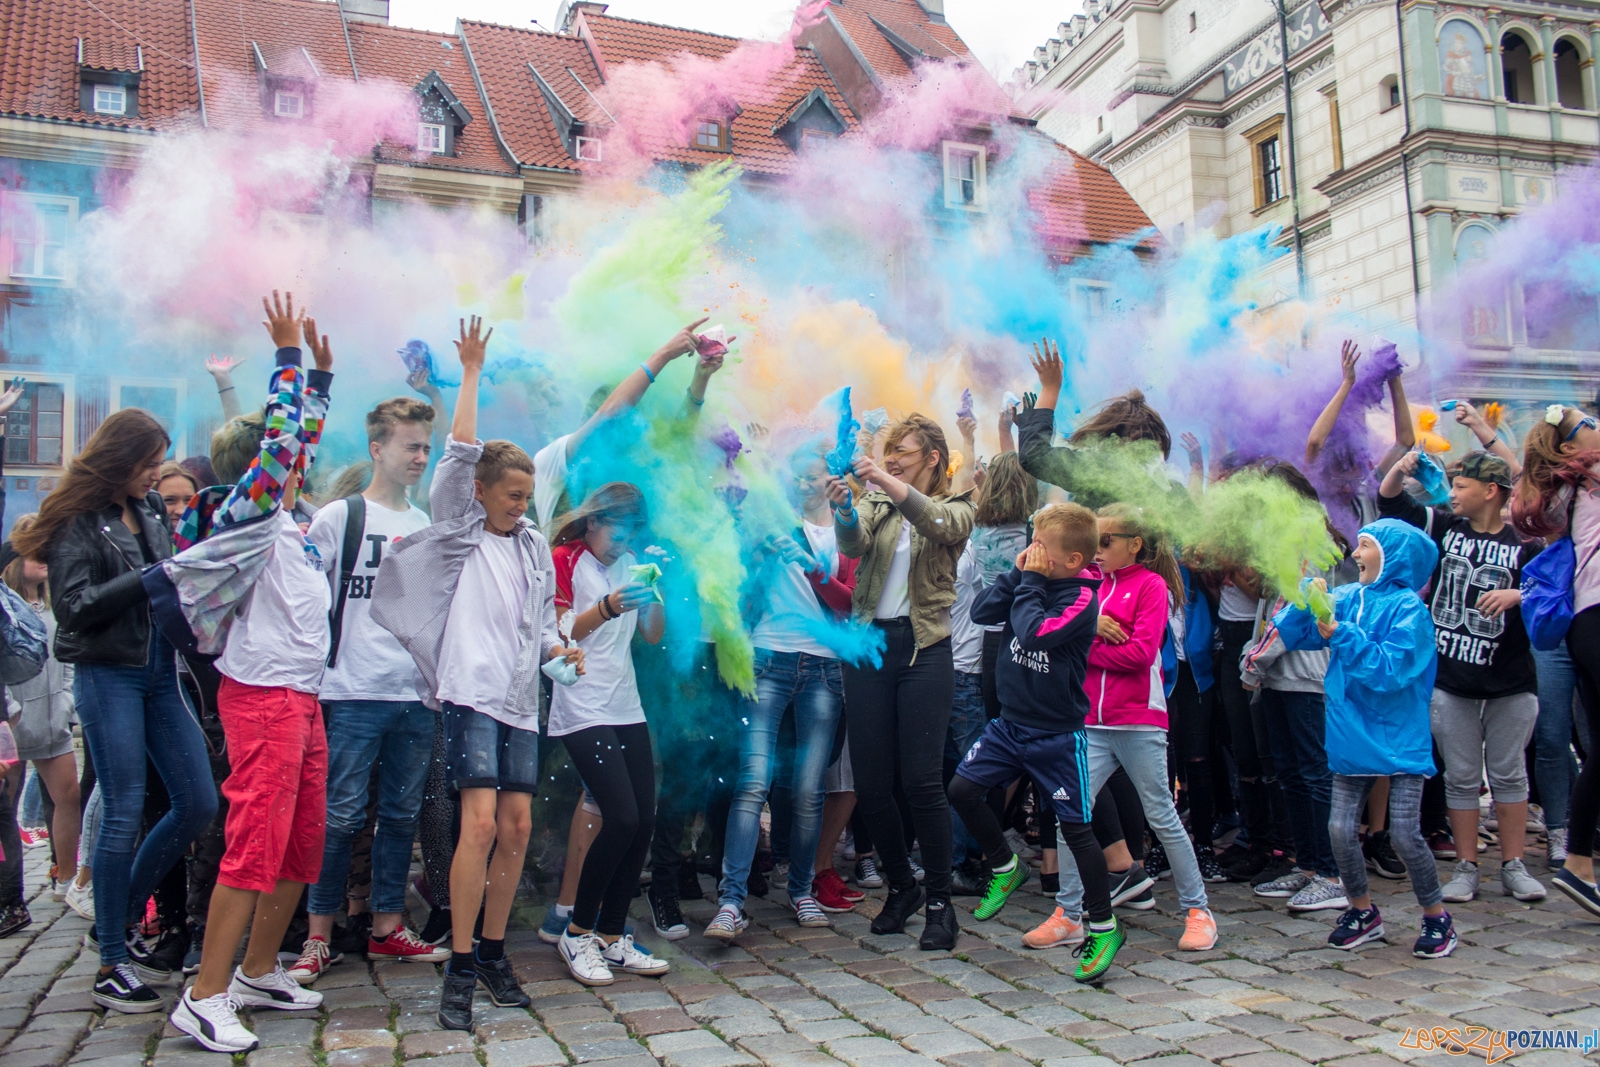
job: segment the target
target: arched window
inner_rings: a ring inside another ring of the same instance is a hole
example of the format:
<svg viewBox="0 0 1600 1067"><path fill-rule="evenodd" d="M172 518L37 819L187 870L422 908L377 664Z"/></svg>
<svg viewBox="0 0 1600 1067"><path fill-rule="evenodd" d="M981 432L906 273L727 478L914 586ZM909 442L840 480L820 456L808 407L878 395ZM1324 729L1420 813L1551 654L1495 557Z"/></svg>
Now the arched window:
<svg viewBox="0 0 1600 1067"><path fill-rule="evenodd" d="M1495 232L1485 223L1473 222L1461 228L1456 239L1455 261L1462 314L1461 328L1463 340L1470 345L1503 347L1509 343L1508 328L1508 298L1504 286L1494 283L1474 280L1471 276L1474 267L1490 259Z"/></svg>
<svg viewBox="0 0 1600 1067"><path fill-rule="evenodd" d="M1483 35L1476 25L1464 19L1454 18L1444 22L1440 29L1438 41L1441 70L1441 82L1445 95L1473 99L1488 99L1490 95Z"/></svg>
<svg viewBox="0 0 1600 1067"><path fill-rule="evenodd" d="M1554 59L1558 101L1562 107L1577 110L1584 109L1589 106L1586 97L1582 70L1583 56L1579 49L1570 38L1562 38L1556 42L1554 49Z"/></svg>
<svg viewBox="0 0 1600 1067"><path fill-rule="evenodd" d="M1503 35L1501 42L1501 60L1505 95L1508 102L1522 104L1536 104L1539 96L1533 60L1533 50L1527 38L1514 30Z"/></svg>

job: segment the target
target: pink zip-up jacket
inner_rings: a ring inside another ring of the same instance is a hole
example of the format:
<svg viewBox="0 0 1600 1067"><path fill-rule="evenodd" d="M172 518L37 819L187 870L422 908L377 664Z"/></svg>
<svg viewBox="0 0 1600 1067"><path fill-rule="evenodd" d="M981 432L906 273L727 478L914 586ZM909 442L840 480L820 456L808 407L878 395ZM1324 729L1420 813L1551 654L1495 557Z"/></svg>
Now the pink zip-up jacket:
<svg viewBox="0 0 1600 1067"><path fill-rule="evenodd" d="M1088 668L1084 685L1091 709L1084 725L1091 727L1155 726L1164 730L1169 727L1161 666L1161 652L1169 621L1169 590L1162 577L1142 565L1134 564L1104 576L1100 589L1100 614L1114 619L1128 636L1126 643L1113 646L1096 635L1088 655Z"/></svg>

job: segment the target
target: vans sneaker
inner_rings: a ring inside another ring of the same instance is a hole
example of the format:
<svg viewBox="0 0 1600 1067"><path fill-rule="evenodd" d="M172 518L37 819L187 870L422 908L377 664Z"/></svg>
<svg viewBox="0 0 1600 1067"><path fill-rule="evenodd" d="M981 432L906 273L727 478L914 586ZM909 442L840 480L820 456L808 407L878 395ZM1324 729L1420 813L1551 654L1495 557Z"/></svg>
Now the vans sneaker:
<svg viewBox="0 0 1600 1067"><path fill-rule="evenodd" d="M257 1037L240 1022L237 1014L239 1005L228 991L196 1001L192 996L192 989L185 989L169 1020L175 1028L189 1035L208 1051L232 1054L251 1051L259 1046Z"/></svg>
<svg viewBox="0 0 1600 1067"><path fill-rule="evenodd" d="M163 1006L162 997L141 980L135 968L129 962L117 963L108 974L97 975L92 987L91 999L97 1004L116 1011L129 1014L147 1013L161 1010Z"/></svg>
<svg viewBox="0 0 1600 1067"><path fill-rule="evenodd" d="M1594 883L1586 881L1569 870L1563 868L1553 876L1551 884L1592 915L1600 916L1600 892Z"/></svg>
<svg viewBox="0 0 1600 1067"><path fill-rule="evenodd" d="M862 856L857 860L854 871L856 884L863 889L882 888L885 883L874 858L870 856Z"/></svg>
<svg viewBox="0 0 1600 1067"><path fill-rule="evenodd" d="M679 897L671 891L670 887L653 883L645 893L651 908L654 929L658 935L668 940L679 940L688 936L690 932L682 914Z"/></svg>

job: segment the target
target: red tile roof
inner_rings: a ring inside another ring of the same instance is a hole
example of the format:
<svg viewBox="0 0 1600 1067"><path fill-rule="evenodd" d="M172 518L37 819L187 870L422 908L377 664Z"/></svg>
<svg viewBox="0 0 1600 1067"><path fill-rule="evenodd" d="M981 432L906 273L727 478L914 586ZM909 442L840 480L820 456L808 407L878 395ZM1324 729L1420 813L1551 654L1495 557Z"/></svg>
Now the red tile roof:
<svg viewBox="0 0 1600 1067"><path fill-rule="evenodd" d="M565 105L581 121L603 123L608 121L583 87L596 92L604 82L585 44L577 38L540 31L464 20L459 25L507 148L523 166L574 171L593 169L594 164L576 161L567 151L548 106L529 67L537 69Z"/></svg>
<svg viewBox="0 0 1600 1067"><path fill-rule="evenodd" d="M1058 151L1060 158L1029 191L1028 200L1039 218L1036 230L1045 246L1053 253L1070 256L1085 251L1087 245L1126 240L1145 232L1137 247L1149 250L1161 242L1151 220L1107 169L1038 134Z"/></svg>
<svg viewBox="0 0 1600 1067"><path fill-rule="evenodd" d="M636 149L650 158L698 166L731 155L746 171L770 175L787 174L797 164L795 150L773 133L814 90L821 90L851 130L857 125L848 104L815 52L804 45L785 55L781 44L752 41L604 15L585 14L580 22L599 50L610 80L602 98L625 126ZM653 62L670 71L692 67L695 72L685 78L704 98L705 115L683 112L674 102L661 99L659 83L621 68ZM736 107L728 132L731 152L692 147L696 118L721 120ZM713 69L693 60L724 61L743 48L749 62L732 61Z"/></svg>
<svg viewBox="0 0 1600 1067"><path fill-rule="evenodd" d="M932 58L954 56L968 58L971 52L949 24L934 23L916 0L835 0L829 9L832 16L846 31L879 78L888 79L911 74L911 67L872 20L878 20L899 36Z"/></svg>
<svg viewBox="0 0 1600 1067"><path fill-rule="evenodd" d="M266 62L268 72L296 77L354 80L337 3L320 0L193 0L204 82L208 125L232 130L269 128L277 121L265 112L259 93L257 48ZM182 8L181 0L158 0Z"/></svg>
<svg viewBox="0 0 1600 1067"><path fill-rule="evenodd" d="M348 28L357 68L363 81L385 79L410 91L431 73L436 72L469 113L470 119L456 139L453 158L417 152L408 146L385 144L380 150L380 159L443 168L514 174L515 169L496 144L486 107L478 91L460 41L452 35L351 21Z"/></svg>
<svg viewBox="0 0 1600 1067"><path fill-rule="evenodd" d="M198 122L198 101L186 7L181 0L96 0L93 6L80 0L0 0L0 114L59 120L103 127L155 130L172 128ZM97 115L79 110L78 37L85 40L85 60L104 69L135 69L138 50L143 49L144 70L138 91L138 117Z"/></svg>

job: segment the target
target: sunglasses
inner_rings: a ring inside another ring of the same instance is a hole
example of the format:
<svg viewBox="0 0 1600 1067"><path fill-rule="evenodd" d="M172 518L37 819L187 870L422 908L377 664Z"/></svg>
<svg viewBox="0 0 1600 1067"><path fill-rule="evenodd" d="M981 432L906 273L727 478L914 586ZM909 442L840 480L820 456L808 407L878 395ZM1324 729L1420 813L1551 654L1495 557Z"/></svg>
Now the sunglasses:
<svg viewBox="0 0 1600 1067"><path fill-rule="evenodd" d="M1589 416L1585 416L1577 423L1569 434L1563 439L1563 443L1568 443L1584 428L1595 430L1600 429L1600 422L1595 417Z"/></svg>
<svg viewBox="0 0 1600 1067"><path fill-rule="evenodd" d="M1108 533L1100 536L1099 541L1099 547L1102 549L1110 549L1114 538L1132 539L1140 535L1125 533Z"/></svg>

